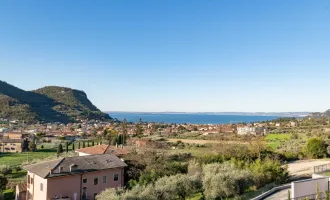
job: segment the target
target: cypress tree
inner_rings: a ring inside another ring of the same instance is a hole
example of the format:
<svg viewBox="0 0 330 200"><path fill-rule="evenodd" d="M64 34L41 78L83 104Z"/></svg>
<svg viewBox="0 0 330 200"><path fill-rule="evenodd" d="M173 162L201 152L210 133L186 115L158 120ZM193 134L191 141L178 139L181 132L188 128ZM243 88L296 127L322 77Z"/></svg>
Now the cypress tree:
<svg viewBox="0 0 330 200"><path fill-rule="evenodd" d="M60 144L58 145L57 154L63 153L63 149L62 144Z"/></svg>
<svg viewBox="0 0 330 200"><path fill-rule="evenodd" d="M68 146L69 146L68 142L66 142L66 151L68 154Z"/></svg>
<svg viewBox="0 0 330 200"><path fill-rule="evenodd" d="M74 151L75 150L75 146L73 141L72 146L72 150Z"/></svg>

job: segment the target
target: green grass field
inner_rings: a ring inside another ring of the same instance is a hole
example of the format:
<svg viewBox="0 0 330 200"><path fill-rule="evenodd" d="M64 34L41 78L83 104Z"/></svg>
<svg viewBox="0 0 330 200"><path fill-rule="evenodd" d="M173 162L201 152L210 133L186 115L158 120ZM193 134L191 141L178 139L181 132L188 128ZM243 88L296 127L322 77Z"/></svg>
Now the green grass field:
<svg viewBox="0 0 330 200"><path fill-rule="evenodd" d="M19 167L24 163L30 162L34 160L41 160L49 158L56 158L57 152L57 148L56 144L52 143L44 143L42 144L38 144L37 147L37 151L35 152L10 153L0 153L0 165L7 165L11 167ZM7 175L7 177L11 183L17 183L21 182L25 180L26 172L25 170L17 171L13 170L12 174ZM65 145L63 142L63 148L64 152L66 150ZM69 145L69 151L73 150L72 149L72 145ZM40 147L43 146L43 148Z"/></svg>
<svg viewBox="0 0 330 200"><path fill-rule="evenodd" d="M290 140L291 136L290 134L269 134L265 137L266 143L267 141L267 146L272 147L270 148L276 149L279 145L280 147L280 144L289 140Z"/></svg>
<svg viewBox="0 0 330 200"><path fill-rule="evenodd" d="M0 165L7 165L12 167L21 166L22 163L26 163L28 161L30 162L35 159L42 160L51 157L56 157L57 148L56 144L52 143L44 143L42 144L38 144L37 146L37 150L36 152L32 152L12 153L0 153ZM63 145L63 150L66 151L65 144L64 142ZM69 145L69 151L73 150L72 149L72 145ZM43 146L43 149L40 147Z"/></svg>
<svg viewBox="0 0 330 200"><path fill-rule="evenodd" d="M0 165L8 165L13 167L15 166L19 166L23 163L29 160L30 161L32 161L34 159L44 159L48 157L55 156L56 156L56 149L53 150L49 149L42 149L44 150L39 150L36 152L31 152L13 153L1 153L0 156Z"/></svg>

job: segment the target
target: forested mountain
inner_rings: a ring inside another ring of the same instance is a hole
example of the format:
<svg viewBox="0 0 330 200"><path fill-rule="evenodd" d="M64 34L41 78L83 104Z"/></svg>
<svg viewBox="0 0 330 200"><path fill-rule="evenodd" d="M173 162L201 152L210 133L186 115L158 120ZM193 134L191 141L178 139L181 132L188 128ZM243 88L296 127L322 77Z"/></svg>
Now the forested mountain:
<svg viewBox="0 0 330 200"><path fill-rule="evenodd" d="M5 118L13 120L23 120L27 122L43 121L46 122L61 122L66 123L71 122L77 119L93 119L104 120L111 119L107 114L103 113L92 104L87 97L87 95L82 91L62 87L52 86L46 87L32 91L25 91L0 80L0 118Z"/></svg>

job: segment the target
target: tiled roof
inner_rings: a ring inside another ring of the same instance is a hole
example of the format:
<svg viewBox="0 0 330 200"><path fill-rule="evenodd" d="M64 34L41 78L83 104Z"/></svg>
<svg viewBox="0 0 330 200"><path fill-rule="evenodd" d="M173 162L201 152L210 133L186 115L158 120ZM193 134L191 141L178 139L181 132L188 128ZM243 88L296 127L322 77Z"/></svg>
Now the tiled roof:
<svg viewBox="0 0 330 200"><path fill-rule="evenodd" d="M117 148L113 146L110 146L109 144L108 148L107 148L105 153L108 153L113 154L117 156L125 155L131 152L130 151L130 150L126 148Z"/></svg>
<svg viewBox="0 0 330 200"><path fill-rule="evenodd" d="M122 148L118 147L118 148L113 146L107 145L101 144L103 145L98 145L90 147L84 148L82 148L75 151L79 152L84 153L91 155L102 154L108 153L106 154L113 154L117 156L125 155L129 153L131 151L125 147L126 148Z"/></svg>
<svg viewBox="0 0 330 200"><path fill-rule="evenodd" d="M104 153L108 147L108 145L107 145L101 144L103 145L98 145L90 147L82 148L75 151L79 152L84 153L92 155L99 154L104 154Z"/></svg>
<svg viewBox="0 0 330 200"><path fill-rule="evenodd" d="M103 154L101 155L97 155L81 156L71 157L49 161L41 163L30 165L24 167L26 170L44 178L51 178L61 176L77 174L108 169L128 166L120 159L116 156L111 154ZM73 166L72 170L69 169Z"/></svg>

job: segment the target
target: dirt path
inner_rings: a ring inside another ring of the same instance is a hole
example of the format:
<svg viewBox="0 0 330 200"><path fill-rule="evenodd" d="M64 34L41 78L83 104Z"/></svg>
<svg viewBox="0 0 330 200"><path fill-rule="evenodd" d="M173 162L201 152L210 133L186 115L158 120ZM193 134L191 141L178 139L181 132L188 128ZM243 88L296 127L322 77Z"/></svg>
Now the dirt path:
<svg viewBox="0 0 330 200"><path fill-rule="evenodd" d="M168 142L173 142L173 143L178 141L182 141L183 143L196 144L205 144L209 143L218 144L248 144L247 142L235 141L227 141L211 140L202 140L186 139L167 139Z"/></svg>
<svg viewBox="0 0 330 200"><path fill-rule="evenodd" d="M307 160L297 161L290 163L288 163L288 170L291 176L298 176L311 175L313 172L314 166L316 166L330 163L330 160L323 159L321 160Z"/></svg>

